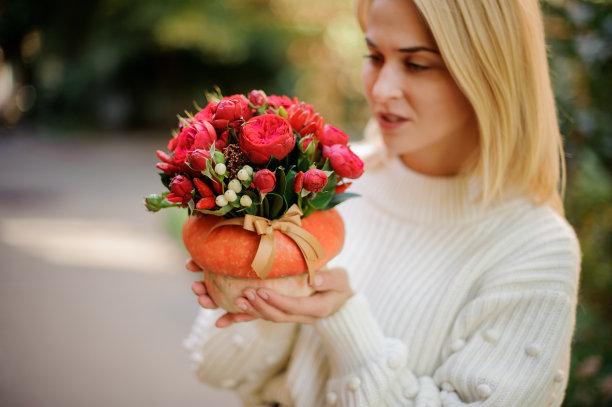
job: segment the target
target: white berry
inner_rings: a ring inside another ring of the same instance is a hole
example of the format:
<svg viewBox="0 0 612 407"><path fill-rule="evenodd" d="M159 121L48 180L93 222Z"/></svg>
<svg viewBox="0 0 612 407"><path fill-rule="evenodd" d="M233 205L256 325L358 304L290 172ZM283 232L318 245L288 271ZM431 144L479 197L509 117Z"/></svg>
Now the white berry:
<svg viewBox="0 0 612 407"><path fill-rule="evenodd" d="M227 205L228 203L228 202L224 195L218 195L215 200L217 206L222 207Z"/></svg>
<svg viewBox="0 0 612 407"><path fill-rule="evenodd" d="M241 181L245 181L249 179L249 174L244 168L240 170L239 170L237 174L237 178Z"/></svg>
<svg viewBox="0 0 612 407"><path fill-rule="evenodd" d="M243 195L240 199L240 204L245 207L250 207L252 204L252 199L247 195Z"/></svg>
<svg viewBox="0 0 612 407"><path fill-rule="evenodd" d="M236 192L234 190L228 189L224 194L225 199L229 202L232 202L236 200L237 198Z"/></svg>
<svg viewBox="0 0 612 407"><path fill-rule="evenodd" d="M236 194L241 192L242 188L242 185L238 179L232 179L228 184L228 188L236 193Z"/></svg>
<svg viewBox="0 0 612 407"><path fill-rule="evenodd" d="M216 173L220 175L224 175L226 172L226 165L222 163L217 163L219 164L216 164L214 169Z"/></svg>

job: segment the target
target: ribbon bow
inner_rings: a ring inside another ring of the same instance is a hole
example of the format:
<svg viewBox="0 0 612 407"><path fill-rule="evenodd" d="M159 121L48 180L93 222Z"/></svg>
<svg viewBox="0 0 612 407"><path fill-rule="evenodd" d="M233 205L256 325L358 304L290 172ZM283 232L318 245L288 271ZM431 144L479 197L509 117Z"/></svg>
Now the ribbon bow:
<svg viewBox="0 0 612 407"><path fill-rule="evenodd" d="M271 220L261 217L247 214L244 218L236 218L223 221L214 226L209 233L216 228L226 226L240 226L249 231L254 232L261 236L258 249L251 265L256 274L262 279L266 278L272 267L276 253L275 230L281 231L295 242L300 250L303 256L307 266L309 274L309 283L312 284L315 272L314 263L317 259L321 259L326 255L317 238L301 227L301 219L302 213L297 205L293 204L280 219Z"/></svg>

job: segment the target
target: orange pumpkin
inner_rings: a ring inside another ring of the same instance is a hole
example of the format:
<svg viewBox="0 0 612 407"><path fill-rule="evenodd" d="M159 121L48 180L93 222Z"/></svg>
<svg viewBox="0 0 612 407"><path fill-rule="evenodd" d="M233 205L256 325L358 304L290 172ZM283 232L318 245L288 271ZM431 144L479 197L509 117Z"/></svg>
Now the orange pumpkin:
<svg viewBox="0 0 612 407"><path fill-rule="evenodd" d="M260 279L250 265L259 247L260 236L237 226L228 226L220 227L210 232L215 225L226 219L213 215L192 215L186 221L183 228L183 241L192 258L204 271L204 280L209 294L215 303L229 312L242 312L234 303L246 287L268 287L282 294L297 297L310 295L313 291L308 282L308 271L306 263L299 248L295 242L279 230L275 230L276 254L272 268L265 279ZM314 262L315 269L319 269L340 252L344 242L344 223L335 208L324 211L317 211L302 220L302 227L317 239L325 252L325 257Z"/></svg>

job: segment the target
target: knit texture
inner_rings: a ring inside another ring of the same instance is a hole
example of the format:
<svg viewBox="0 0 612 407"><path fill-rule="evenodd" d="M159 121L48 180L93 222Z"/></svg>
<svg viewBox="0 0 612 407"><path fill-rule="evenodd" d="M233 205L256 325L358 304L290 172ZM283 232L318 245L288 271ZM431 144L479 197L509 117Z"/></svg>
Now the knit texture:
<svg viewBox="0 0 612 407"><path fill-rule="evenodd" d="M376 170L369 171L350 188L362 195L338 206L346 225L346 242L341 254L328 265L347 269L355 295L336 313L311 325L278 324L258 320L221 329L213 327L219 311L202 310L185 342L200 380L236 391L249 407L275 401L285 406L311 407L324 406L559 406L562 400L568 377L570 344L574 326L579 274L580 252L576 236L566 221L546 205L537 206L519 197L485 209L473 201L479 192L477 180L465 177L430 177L411 171L396 158Z"/></svg>

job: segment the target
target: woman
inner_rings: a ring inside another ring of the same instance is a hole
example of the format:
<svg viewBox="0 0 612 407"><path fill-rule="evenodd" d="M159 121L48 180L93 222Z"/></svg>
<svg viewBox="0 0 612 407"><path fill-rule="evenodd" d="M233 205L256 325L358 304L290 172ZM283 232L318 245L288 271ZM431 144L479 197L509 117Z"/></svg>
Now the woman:
<svg viewBox="0 0 612 407"><path fill-rule="evenodd" d="M456 406L460 405L505 406L544 406L561 404L567 380L579 274L580 253L575 234L564 218L559 189L563 182L563 154L547 66L541 14L536 0L412 0L358 0L357 8L369 53L363 69L364 90L389 155L352 186L363 196L340 206L347 228L347 243L332 265L343 267L317 273L314 296L303 299L286 298L268 289L247 290L237 302L246 312L233 315L203 309L186 343L196 363L198 376L207 382L235 390L247 405L320 406ZM201 282L192 286L203 308L216 308ZM191 261L187 267L193 271L200 269Z"/></svg>

